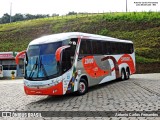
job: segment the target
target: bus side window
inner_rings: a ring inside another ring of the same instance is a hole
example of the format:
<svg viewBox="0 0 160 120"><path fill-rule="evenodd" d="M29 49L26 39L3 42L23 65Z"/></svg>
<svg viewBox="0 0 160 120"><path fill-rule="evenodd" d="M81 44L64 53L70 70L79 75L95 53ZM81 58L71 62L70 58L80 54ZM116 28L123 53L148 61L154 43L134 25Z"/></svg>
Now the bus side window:
<svg viewBox="0 0 160 120"><path fill-rule="evenodd" d="M130 53L131 55L134 51L133 44L128 45L130 46Z"/></svg>
<svg viewBox="0 0 160 120"><path fill-rule="evenodd" d="M106 42L102 42L102 47L104 56L105 55L109 55L109 53L110 47L109 42L105 41Z"/></svg>
<svg viewBox="0 0 160 120"><path fill-rule="evenodd" d="M92 55L92 49L91 40L86 40L86 53L84 54L91 55Z"/></svg>
<svg viewBox="0 0 160 120"><path fill-rule="evenodd" d="M126 51L126 44L125 43L121 43L121 54L124 54Z"/></svg>
<svg viewBox="0 0 160 120"><path fill-rule="evenodd" d="M123 44L121 43L119 43L119 54L123 54Z"/></svg>
<svg viewBox="0 0 160 120"><path fill-rule="evenodd" d="M127 43L126 46L126 53L131 54L132 52L131 48L131 44Z"/></svg>
<svg viewBox="0 0 160 120"><path fill-rule="evenodd" d="M103 41L101 42L102 46L102 52L104 56L106 54L105 50L106 52L105 42Z"/></svg>
<svg viewBox="0 0 160 120"><path fill-rule="evenodd" d="M86 49L86 40L82 40L80 46L80 50L79 51L80 55L81 55L85 54L87 50Z"/></svg>
<svg viewBox="0 0 160 120"><path fill-rule="evenodd" d="M92 46L91 42L92 44L91 40L87 39L82 39L81 41L79 53L79 59L80 59L86 56L92 55Z"/></svg>
<svg viewBox="0 0 160 120"><path fill-rule="evenodd" d="M98 41L94 40L93 39L92 44L93 54L97 55L98 53L99 55L99 50Z"/></svg>
<svg viewBox="0 0 160 120"><path fill-rule="evenodd" d="M110 45L110 49L108 50L110 50L110 54L114 54L114 43L112 42L108 42L110 43L109 47Z"/></svg>
<svg viewBox="0 0 160 120"><path fill-rule="evenodd" d="M97 54L102 55L102 41L97 41L97 50L98 48Z"/></svg>
<svg viewBox="0 0 160 120"><path fill-rule="evenodd" d="M96 54L96 48L97 50L96 46L96 42L92 40L92 43L93 55Z"/></svg>

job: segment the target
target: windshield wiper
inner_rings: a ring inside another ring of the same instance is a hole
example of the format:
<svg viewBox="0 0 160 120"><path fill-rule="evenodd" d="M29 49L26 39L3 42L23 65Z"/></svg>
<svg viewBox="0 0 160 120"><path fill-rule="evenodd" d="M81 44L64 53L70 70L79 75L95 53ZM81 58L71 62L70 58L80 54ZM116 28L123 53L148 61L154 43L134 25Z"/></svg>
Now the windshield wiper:
<svg viewBox="0 0 160 120"><path fill-rule="evenodd" d="M40 70L42 68L44 74L47 79L48 79L48 76L44 66L42 63L42 58L40 58Z"/></svg>
<svg viewBox="0 0 160 120"><path fill-rule="evenodd" d="M38 63L38 56L36 59L36 63L34 64L29 76L29 78L33 78L32 77L34 74L33 70L37 69Z"/></svg>

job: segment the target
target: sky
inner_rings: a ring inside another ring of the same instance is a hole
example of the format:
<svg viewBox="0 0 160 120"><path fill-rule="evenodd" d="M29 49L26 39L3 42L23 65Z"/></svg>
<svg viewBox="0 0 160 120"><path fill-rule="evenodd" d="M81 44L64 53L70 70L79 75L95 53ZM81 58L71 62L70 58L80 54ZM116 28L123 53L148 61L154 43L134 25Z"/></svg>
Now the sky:
<svg viewBox="0 0 160 120"><path fill-rule="evenodd" d="M103 12L125 12L126 10L126 0L1 0L0 3L0 17L2 17L4 13L6 13L10 14L10 6L12 3L12 14L10 15L15 15L16 13L27 14L47 14L51 15L55 13L60 15L64 15L71 11L80 12L100 13ZM128 11L132 12L133 11L159 11L160 13L160 0L127 0ZM157 6L150 5L152 6L139 6L134 2L157 2L156 5Z"/></svg>

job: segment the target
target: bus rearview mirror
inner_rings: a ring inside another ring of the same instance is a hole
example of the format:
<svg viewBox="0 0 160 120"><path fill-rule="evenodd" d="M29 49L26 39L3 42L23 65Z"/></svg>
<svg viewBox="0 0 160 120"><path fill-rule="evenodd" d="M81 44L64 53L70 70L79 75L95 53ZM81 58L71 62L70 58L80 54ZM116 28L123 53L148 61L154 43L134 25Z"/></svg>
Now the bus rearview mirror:
<svg viewBox="0 0 160 120"><path fill-rule="evenodd" d="M58 48L55 53L56 61L59 62L61 61L62 57L62 53L65 49L70 47L68 44L67 46L63 46Z"/></svg>
<svg viewBox="0 0 160 120"><path fill-rule="evenodd" d="M26 54L26 50L20 52L16 55L15 60L15 61L18 66L19 62L20 56L23 56L21 55Z"/></svg>

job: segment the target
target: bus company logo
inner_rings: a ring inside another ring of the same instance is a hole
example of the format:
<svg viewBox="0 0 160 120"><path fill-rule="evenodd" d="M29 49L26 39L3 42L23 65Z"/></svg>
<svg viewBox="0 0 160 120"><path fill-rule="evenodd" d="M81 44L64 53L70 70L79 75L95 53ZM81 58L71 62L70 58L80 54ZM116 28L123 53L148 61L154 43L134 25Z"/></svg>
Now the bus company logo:
<svg viewBox="0 0 160 120"><path fill-rule="evenodd" d="M85 63L83 64L90 64L94 63L94 62L93 58L89 58L91 59L85 59Z"/></svg>
<svg viewBox="0 0 160 120"><path fill-rule="evenodd" d="M130 61L130 57L123 57L122 56L121 61Z"/></svg>

